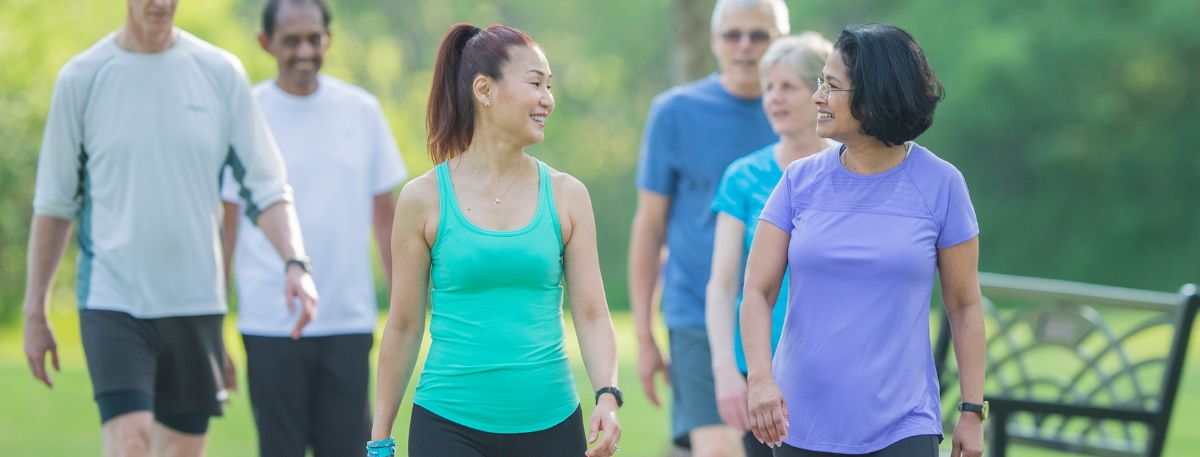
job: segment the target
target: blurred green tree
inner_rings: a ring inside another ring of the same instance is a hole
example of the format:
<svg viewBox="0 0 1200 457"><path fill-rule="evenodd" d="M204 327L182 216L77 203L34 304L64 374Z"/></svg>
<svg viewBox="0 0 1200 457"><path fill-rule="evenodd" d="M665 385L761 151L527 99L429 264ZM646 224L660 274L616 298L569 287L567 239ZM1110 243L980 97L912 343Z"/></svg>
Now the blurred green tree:
<svg viewBox="0 0 1200 457"><path fill-rule="evenodd" d="M918 140L958 166L967 178L982 227L982 269L1166 290L1200 277L1200 184L1200 141L1195 133L1200 123L1200 41L1194 27L1200 20L1200 3L1189 0L1135 2L1127 0L985 1L911 0L884 3L852 0L841 2L790 2L793 31L816 30L834 39L844 23L892 22L912 32L925 48L948 93L932 129ZM579 177L591 190L597 214L602 268L610 301L614 308L626 308L625 257L635 197L633 178L644 119L651 97L674 84L673 55L679 53L676 36L685 32L708 66L707 33L673 22L684 0L579 2L332 0L334 40L325 71L371 90L382 102L410 170L420 174L431 166L424 152L424 112L434 54L442 34L453 22L506 23L526 31L543 45L555 74L556 112L549 121L546 142L529 150L555 167ZM17 316L23 289L26 245L38 148L55 75L64 62L122 24L124 2L87 2L76 0L0 0L0 196L0 321ZM261 5L257 0L182 1L176 23L197 35L240 56L254 81L271 78L275 65L254 41ZM72 288L73 264L69 257L60 270L59 289ZM711 0L689 5L705 29ZM689 74L716 70L699 64Z"/></svg>

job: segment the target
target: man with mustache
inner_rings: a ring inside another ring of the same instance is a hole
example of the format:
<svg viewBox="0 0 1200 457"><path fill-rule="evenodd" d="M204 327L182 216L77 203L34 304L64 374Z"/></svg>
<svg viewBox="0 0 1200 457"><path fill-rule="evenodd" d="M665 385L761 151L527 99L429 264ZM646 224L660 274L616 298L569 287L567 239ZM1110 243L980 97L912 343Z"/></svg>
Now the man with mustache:
<svg viewBox="0 0 1200 457"><path fill-rule="evenodd" d="M329 8L323 0L269 0L263 11L259 44L277 60L278 76L255 86L253 92L278 143L294 193L300 226L308 234L310 255L318 268L312 272L322 295L323 312L295 340L288 337L289 316L279 302L277 273L283 266L260 231L238 209L246 204L228 178L223 194L225 202L226 260L234 262L239 298L238 326L246 351L250 397L259 436L259 455L275 457L303 457L310 447L316 457L359 455L369 436L371 414L368 401L369 357L376 320L376 300L371 268L369 234L373 228L385 275L390 274L390 237L394 207L393 189L407 177L396 145L377 99L358 87L318 73L331 41Z"/></svg>

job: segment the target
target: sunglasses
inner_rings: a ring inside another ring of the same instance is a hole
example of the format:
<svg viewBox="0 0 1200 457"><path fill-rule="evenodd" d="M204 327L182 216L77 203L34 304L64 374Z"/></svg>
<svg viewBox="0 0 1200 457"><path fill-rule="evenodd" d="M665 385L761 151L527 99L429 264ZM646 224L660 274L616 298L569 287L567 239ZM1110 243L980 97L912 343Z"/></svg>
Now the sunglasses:
<svg viewBox="0 0 1200 457"><path fill-rule="evenodd" d="M753 44L764 44L770 41L772 37L772 34L765 30L756 30L748 32L744 32L740 30L730 30L719 34L725 42L729 44L737 44L741 42L744 37L748 37L750 42Z"/></svg>

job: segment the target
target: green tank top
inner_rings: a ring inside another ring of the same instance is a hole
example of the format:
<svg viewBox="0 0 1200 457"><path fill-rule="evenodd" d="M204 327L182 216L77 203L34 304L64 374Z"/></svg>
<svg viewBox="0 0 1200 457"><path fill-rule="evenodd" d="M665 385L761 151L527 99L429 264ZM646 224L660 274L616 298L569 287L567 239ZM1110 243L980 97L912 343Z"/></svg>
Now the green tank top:
<svg viewBox="0 0 1200 457"><path fill-rule="evenodd" d="M413 402L455 423L491 433L523 433L547 429L565 420L580 404L565 348L562 307L563 247L547 166L538 160L539 202L530 224L513 231L487 230L473 225L459 209L446 162L435 166L440 196L440 218L435 242L431 250L431 343Z"/></svg>

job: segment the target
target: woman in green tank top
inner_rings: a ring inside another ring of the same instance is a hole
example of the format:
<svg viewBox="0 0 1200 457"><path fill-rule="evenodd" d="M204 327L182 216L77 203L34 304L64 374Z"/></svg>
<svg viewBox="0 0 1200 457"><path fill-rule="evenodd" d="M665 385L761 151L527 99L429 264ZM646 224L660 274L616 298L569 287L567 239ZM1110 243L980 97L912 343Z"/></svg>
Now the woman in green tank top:
<svg viewBox="0 0 1200 457"><path fill-rule="evenodd" d="M367 455L392 456L395 446L389 436L418 357L428 308L431 342L413 399L408 456L608 456L615 452L619 438L616 343L599 269L594 216L587 189L577 179L552 169L524 152L524 147L543 141L546 119L554 109L549 65L539 46L519 30L497 25L483 29L459 23L444 36L437 58L427 114L428 144L435 168L406 184L398 199L392 242L391 306L379 353L375 419ZM568 284L571 313L591 384L598 392L586 433L565 346L562 308L564 284Z"/></svg>

